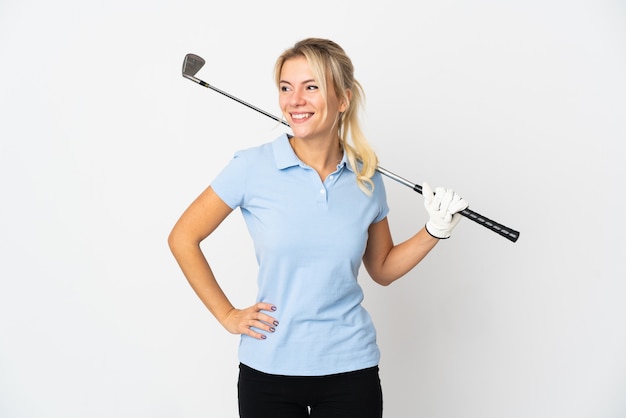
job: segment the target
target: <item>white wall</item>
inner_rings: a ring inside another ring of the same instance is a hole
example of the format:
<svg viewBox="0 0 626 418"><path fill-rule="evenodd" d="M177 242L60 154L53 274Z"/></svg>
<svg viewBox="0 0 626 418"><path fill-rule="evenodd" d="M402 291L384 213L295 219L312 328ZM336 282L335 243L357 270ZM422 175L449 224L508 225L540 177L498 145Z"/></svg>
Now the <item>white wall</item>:
<svg viewBox="0 0 626 418"><path fill-rule="evenodd" d="M623 418L626 414L626 297L623 144L626 134L626 6L618 0L467 1L384 1L253 2L2 0L0 11L0 416L8 418L71 417L236 417L236 338L222 330L191 291L167 249L166 236L178 216L237 150L273 139L281 129L273 121L180 77L183 55L192 51L208 59L199 77L270 112L278 113L271 71L275 58L284 49L305 36L331 37L345 47L368 94L367 129L384 167L412 181L453 187L469 200L473 209L522 232L515 244L466 219L417 269L389 288L377 287L363 274L367 305L379 329L386 417L575 418ZM234 214L205 246L227 293L240 307L252 303L255 267L251 245L239 214ZM421 196L389 180L390 220L396 240L402 240L426 222Z"/></svg>

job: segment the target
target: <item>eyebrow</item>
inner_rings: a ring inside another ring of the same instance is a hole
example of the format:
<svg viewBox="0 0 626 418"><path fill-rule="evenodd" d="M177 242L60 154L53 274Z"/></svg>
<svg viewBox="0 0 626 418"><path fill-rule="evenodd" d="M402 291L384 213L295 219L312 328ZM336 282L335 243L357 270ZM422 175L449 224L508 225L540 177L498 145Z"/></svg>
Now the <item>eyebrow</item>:
<svg viewBox="0 0 626 418"><path fill-rule="evenodd" d="M309 79L302 82L299 84L315 83L317 82L313 79ZM293 84L291 82L284 80L280 80L279 83Z"/></svg>

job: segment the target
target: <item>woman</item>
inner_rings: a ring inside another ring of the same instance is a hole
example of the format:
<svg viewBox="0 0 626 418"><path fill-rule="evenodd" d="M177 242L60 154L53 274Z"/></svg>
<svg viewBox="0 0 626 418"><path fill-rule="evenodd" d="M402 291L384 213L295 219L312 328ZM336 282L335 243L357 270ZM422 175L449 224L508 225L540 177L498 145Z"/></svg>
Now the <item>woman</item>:
<svg viewBox="0 0 626 418"><path fill-rule="evenodd" d="M240 335L239 411L241 417L363 417L382 417L382 396L378 371L379 352L373 323L361 303L364 294L356 280L361 261L374 281L385 286L406 274L424 258L440 239L449 237L467 203L451 190L437 189L435 196L426 182L423 187L426 208L430 216L429 222L407 241L394 246L387 221L388 208L381 175L376 172L377 158L360 129L358 115L363 95L362 86L354 79L352 63L340 46L329 40L313 38L300 41L280 56L275 67L280 107L294 135L282 135L273 142L238 152L212 183L184 212L169 236L169 245L185 276L206 307L229 332ZM235 308L220 288L199 246L237 206L241 210L253 240L259 266L257 303L245 309Z"/></svg>

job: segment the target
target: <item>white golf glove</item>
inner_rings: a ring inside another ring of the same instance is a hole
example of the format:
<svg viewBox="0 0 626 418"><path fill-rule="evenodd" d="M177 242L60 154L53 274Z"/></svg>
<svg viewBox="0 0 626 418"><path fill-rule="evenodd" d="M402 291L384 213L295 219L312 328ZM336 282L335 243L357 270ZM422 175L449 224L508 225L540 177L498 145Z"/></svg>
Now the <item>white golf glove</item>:
<svg viewBox="0 0 626 418"><path fill-rule="evenodd" d="M468 202L463 199L451 189L445 189L440 187L436 188L436 192L434 195L432 189L425 181L422 186L422 192L424 199L424 204L430 218L426 225L427 232L433 237L441 239L449 238L453 229L461 219L462 215L458 213L469 206Z"/></svg>

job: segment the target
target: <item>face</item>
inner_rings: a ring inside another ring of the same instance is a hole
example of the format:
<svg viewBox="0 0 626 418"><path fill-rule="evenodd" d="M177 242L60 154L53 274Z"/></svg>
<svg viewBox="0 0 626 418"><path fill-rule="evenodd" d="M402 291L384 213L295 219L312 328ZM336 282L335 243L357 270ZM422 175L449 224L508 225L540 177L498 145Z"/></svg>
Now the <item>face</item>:
<svg viewBox="0 0 626 418"><path fill-rule="evenodd" d="M279 104L284 115L292 129L295 137L303 139L312 138L329 138L333 140L337 138L337 121L339 113L345 111L346 107L344 103L338 99L332 85L328 85L327 90L328 97L326 101L322 92L310 69L305 57L297 57L285 61L281 70L279 88Z"/></svg>

